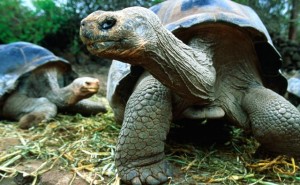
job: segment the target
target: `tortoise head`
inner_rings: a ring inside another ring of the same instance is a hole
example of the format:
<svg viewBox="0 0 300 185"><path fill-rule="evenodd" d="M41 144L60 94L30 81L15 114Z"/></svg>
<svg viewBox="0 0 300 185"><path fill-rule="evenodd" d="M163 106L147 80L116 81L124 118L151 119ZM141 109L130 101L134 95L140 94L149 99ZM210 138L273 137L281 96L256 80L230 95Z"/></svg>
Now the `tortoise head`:
<svg viewBox="0 0 300 185"><path fill-rule="evenodd" d="M71 84L64 88L66 89L66 90L62 96L67 96L67 98L66 98L69 105L73 105L77 103L79 101L83 99L88 98L97 93L99 89L100 86L99 81L98 79L90 77L78 77L80 78L76 78Z"/></svg>
<svg viewBox="0 0 300 185"><path fill-rule="evenodd" d="M158 40L155 33L163 27L160 22L158 17L151 11L145 8L139 7L131 7L119 11L111 12L97 11L92 13L81 21L80 34L81 39L91 53L98 56L114 59L123 60L136 58L142 56L145 49L149 45L153 46L153 42Z"/></svg>

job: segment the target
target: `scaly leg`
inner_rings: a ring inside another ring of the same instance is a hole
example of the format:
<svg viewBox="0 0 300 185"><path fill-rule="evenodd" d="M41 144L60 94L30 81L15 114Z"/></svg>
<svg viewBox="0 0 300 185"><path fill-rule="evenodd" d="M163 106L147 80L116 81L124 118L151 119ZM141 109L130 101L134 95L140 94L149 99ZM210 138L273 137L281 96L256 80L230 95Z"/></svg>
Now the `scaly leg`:
<svg viewBox="0 0 300 185"><path fill-rule="evenodd" d="M263 87L257 87L255 88L251 88L245 96L242 105L249 115L252 131L256 139L261 143L263 147L273 152L277 153L295 155L300 156L300 112L290 103L285 99L279 95L272 91Z"/></svg>
<svg viewBox="0 0 300 185"><path fill-rule="evenodd" d="M56 106L47 99L42 97L43 98L32 98L28 97L25 95L17 93L15 93L8 97L8 98L4 104L3 109L3 116L6 118L14 119L19 121L19 126L23 129L27 129L42 121L46 121L53 117L57 114L57 110Z"/></svg>
<svg viewBox="0 0 300 185"><path fill-rule="evenodd" d="M170 91L154 78L150 74L141 80L140 81L127 103L122 128L118 139L115 160L118 173L122 180L128 183L135 185L145 184L154 185L167 181L169 176L171 175L170 169L164 158L164 146L167 134L170 126L172 114L171 96Z"/></svg>
<svg viewBox="0 0 300 185"><path fill-rule="evenodd" d="M95 102L91 100L87 99L83 99L74 105L68 106L70 107L65 107L59 108L59 112L65 112L73 114L79 113L84 116L96 115L97 114L102 112L103 113L107 112L107 110L105 106L100 102Z"/></svg>

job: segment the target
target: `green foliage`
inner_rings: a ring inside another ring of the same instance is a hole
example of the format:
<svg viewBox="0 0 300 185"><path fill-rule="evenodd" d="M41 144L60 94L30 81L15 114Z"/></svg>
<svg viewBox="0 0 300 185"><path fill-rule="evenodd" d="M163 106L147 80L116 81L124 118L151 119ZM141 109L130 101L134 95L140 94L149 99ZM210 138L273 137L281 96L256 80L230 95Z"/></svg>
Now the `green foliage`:
<svg viewBox="0 0 300 185"><path fill-rule="evenodd" d="M236 2L247 5L254 9L261 19L262 21L265 25L269 32L274 34L284 36L286 37L288 32L289 20L291 4L291 0L285 0L281 1L275 0L255 0L257 1L251 0L233 0Z"/></svg>
<svg viewBox="0 0 300 185"><path fill-rule="evenodd" d="M62 24L66 22L67 18L63 13L63 11L60 7L56 6L55 2L52 0L34 0L33 3L36 9L34 13L37 18L38 18L39 24L44 26L44 31L46 34L51 33L56 33Z"/></svg>
<svg viewBox="0 0 300 185"><path fill-rule="evenodd" d="M30 9L22 4L22 0L2 0L0 3L0 12L4 12L0 21L0 41L6 43L23 40L35 43L40 43L40 41L44 39L47 34L52 34L57 32L61 25L66 21L66 17L62 15L61 9L51 0L34 0L33 2L35 9Z"/></svg>
<svg viewBox="0 0 300 185"><path fill-rule="evenodd" d="M25 22L29 23L31 14L30 10L24 7L22 9L21 4L21 0L3 0L5 1L0 1L0 10L1 14L0 25L0 40L3 42L10 42L18 40L24 37L26 37L26 32L31 29L31 28L24 25Z"/></svg>
<svg viewBox="0 0 300 185"><path fill-rule="evenodd" d="M282 35L287 35L289 23L289 2L288 0L279 2L278 0L264 0L259 3L257 1L254 6L257 12L268 29L268 31L272 33L276 33ZM270 21L272 20L277 20L275 21Z"/></svg>

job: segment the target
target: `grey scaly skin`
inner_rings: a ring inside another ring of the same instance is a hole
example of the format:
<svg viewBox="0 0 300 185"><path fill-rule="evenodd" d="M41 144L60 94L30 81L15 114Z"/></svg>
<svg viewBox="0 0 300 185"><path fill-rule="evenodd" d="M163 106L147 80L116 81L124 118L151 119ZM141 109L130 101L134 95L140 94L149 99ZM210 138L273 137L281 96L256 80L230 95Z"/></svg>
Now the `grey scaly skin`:
<svg viewBox="0 0 300 185"><path fill-rule="evenodd" d="M144 75L141 79L128 101L124 115L124 120L117 144L115 160L118 171L122 178L132 182L134 184L139 184L143 182L150 184L157 184L161 182L167 181L169 176L171 176L171 171L167 163L164 158L164 143L169 129L172 116L171 95L169 90L154 78L150 75Z"/></svg>
<svg viewBox="0 0 300 185"><path fill-rule="evenodd" d="M28 76L21 79L15 91L8 97L3 106L2 116L6 118L13 118L19 121L20 128L26 129L31 127L40 122L48 120L56 115L58 111L74 112L86 114L91 113L105 112L106 110L104 106L98 103L83 99L88 98L97 92L99 88L99 80L94 78L86 77L77 78L72 83L65 87L59 86L63 84L62 79L63 72L58 69L60 68L53 66L46 66L32 72Z"/></svg>
<svg viewBox="0 0 300 185"><path fill-rule="evenodd" d="M224 116L233 123L247 130L251 130L256 138L263 146L271 151L286 154L299 155L300 149L300 114L295 107L279 95L263 86L257 56L247 35L240 30L224 24L218 27L212 24L202 30L198 30L194 38L186 41L187 45L179 40L162 26L157 16L147 9L135 7L115 12L106 12L98 11L93 13L83 20L81 24L81 39L86 44L89 51L95 55L114 59L134 65L142 66L146 72L139 79L126 105L125 109L122 129L119 136L116 154L116 164L118 172L123 181L136 185L141 184L159 184L165 182L170 175L170 169L165 160L163 152L165 139L169 129L170 122L180 116L174 114L186 113L189 117L201 118L210 117L215 118ZM188 108L193 105L202 107L197 111L201 113L193 116L193 111ZM209 107L214 107L211 112Z"/></svg>

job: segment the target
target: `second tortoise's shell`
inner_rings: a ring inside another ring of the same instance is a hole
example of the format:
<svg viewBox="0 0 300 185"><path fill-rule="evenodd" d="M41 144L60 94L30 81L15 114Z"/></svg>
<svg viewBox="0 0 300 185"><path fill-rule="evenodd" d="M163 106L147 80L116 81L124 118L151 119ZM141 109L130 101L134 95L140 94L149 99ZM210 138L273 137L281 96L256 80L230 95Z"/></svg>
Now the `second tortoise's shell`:
<svg viewBox="0 0 300 185"><path fill-rule="evenodd" d="M17 85L18 79L24 75L34 70L47 64L58 64L59 67L63 67L67 77L71 77L66 80L70 81L73 80L76 76L71 67L68 61L62 58L56 56L48 50L40 46L31 43L25 42L15 42L13 43L0 45L0 104L2 103L4 95L10 93Z"/></svg>
<svg viewBox="0 0 300 185"><path fill-rule="evenodd" d="M287 91L292 94L300 98L300 78L293 77L289 79L288 82L288 86Z"/></svg>
<svg viewBox="0 0 300 185"><path fill-rule="evenodd" d="M273 90L280 94L284 94L287 87L287 81L279 72L282 62L281 57L273 45L272 41L265 27L260 19L252 9L246 6L238 4L229 0L169 0L149 8L158 15L165 27L175 35L179 39L184 41L193 36L193 31L196 31L202 27L206 23L212 23L216 25L221 24L225 24L234 26L246 32L253 41L259 61L261 65L263 85ZM138 67L134 67L118 61L114 61L111 66L109 73L108 81L107 98L112 104L116 104L126 102L138 77L142 73L142 69Z"/></svg>

